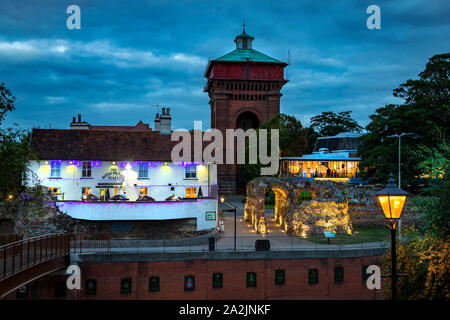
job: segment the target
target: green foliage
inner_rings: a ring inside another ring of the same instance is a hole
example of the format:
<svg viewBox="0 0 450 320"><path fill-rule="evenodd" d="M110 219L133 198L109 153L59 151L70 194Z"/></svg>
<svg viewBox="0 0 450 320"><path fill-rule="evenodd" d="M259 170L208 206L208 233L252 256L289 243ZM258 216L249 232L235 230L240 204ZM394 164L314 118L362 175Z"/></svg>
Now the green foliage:
<svg viewBox="0 0 450 320"><path fill-rule="evenodd" d="M268 191L270 192L266 192L265 197L265 204L269 204L274 205L275 203L275 192L274 194L273 190Z"/></svg>
<svg viewBox="0 0 450 320"><path fill-rule="evenodd" d="M5 117L7 112L9 111L13 111L15 108L14 103L16 99L16 98L12 93L5 85L2 81L0 84L0 124L1 124Z"/></svg>
<svg viewBox="0 0 450 320"><path fill-rule="evenodd" d="M397 172L398 154L398 138L387 138L391 135L403 133L416 133L416 139L406 136L402 138L402 162L401 166L402 174L402 184L411 188L418 186L421 182L418 178L426 174L430 164L416 165L426 160L427 154L423 146L432 150L437 150L439 145L443 143L448 145L449 138L448 131L450 108L449 94L450 90L450 53L433 56L428 62L424 71L419 74L420 79L407 81L394 90L394 96L405 99L404 105L390 105L377 109L375 113L370 116L371 121L365 129L369 132L361 138L359 153L363 160L359 166L363 178L372 177L379 182L386 182L389 172Z"/></svg>
<svg viewBox="0 0 450 320"><path fill-rule="evenodd" d="M284 114L278 114L265 123L260 126L261 129L279 129L279 138L280 156L301 156L306 151L308 146L307 144L306 131L303 127L300 121L295 118L295 117ZM269 130L268 138L268 142L270 142L270 132Z"/></svg>
<svg viewBox="0 0 450 320"><path fill-rule="evenodd" d="M9 128L7 129L0 130L0 199L2 200L6 199L9 195L17 196L23 189L28 175L27 167L28 161L32 159L33 157L29 142L30 138L30 133L26 131Z"/></svg>
<svg viewBox="0 0 450 320"><path fill-rule="evenodd" d="M267 139L268 141L267 154L270 154L271 147L270 144L271 138L270 129L279 129L279 156L301 156L308 148L308 144L306 136L306 131L302 126L301 122L294 117L283 114L278 114L265 123L260 126L261 129L268 129ZM244 183L246 183L252 179L260 176L260 170L262 166L259 162L256 164L242 164L237 166L240 180ZM248 141L246 143L246 159L248 159L249 150ZM259 142L259 128L257 131L258 140Z"/></svg>
<svg viewBox="0 0 450 320"><path fill-rule="evenodd" d="M350 116L351 111L346 111L337 113L331 112L323 112L320 114L311 118L311 127L318 132L319 136L333 136L339 133L344 132L361 132L363 128Z"/></svg>
<svg viewBox="0 0 450 320"><path fill-rule="evenodd" d="M410 228L406 228L402 230L403 237L407 240L399 244L397 250L397 258L398 272L408 275L405 277L400 277L398 281L398 299L450 299L450 267L448 260L450 253L448 238L437 238L433 237L428 234L424 235L416 229ZM391 271L390 251L384 256L383 263L384 268L383 273L388 275ZM386 284L383 288L384 294L386 298L390 298L391 286L391 282L386 280Z"/></svg>
<svg viewBox="0 0 450 320"><path fill-rule="evenodd" d="M307 127L306 130L307 137L308 147L305 153L307 154L311 154L312 153L316 142L318 137L319 137L319 133L316 132L313 127Z"/></svg>
<svg viewBox="0 0 450 320"><path fill-rule="evenodd" d="M307 201L312 200L312 196L311 192L301 192L298 197L298 202L299 204L303 202L303 201Z"/></svg>

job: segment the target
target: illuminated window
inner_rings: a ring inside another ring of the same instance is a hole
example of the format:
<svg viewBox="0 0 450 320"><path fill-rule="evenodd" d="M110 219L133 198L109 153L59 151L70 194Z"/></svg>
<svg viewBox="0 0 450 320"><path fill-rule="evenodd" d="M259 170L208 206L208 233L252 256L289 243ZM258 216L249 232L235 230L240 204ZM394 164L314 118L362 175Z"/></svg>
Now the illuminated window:
<svg viewBox="0 0 450 320"><path fill-rule="evenodd" d="M147 196L148 194L148 187L139 187L139 197Z"/></svg>
<svg viewBox="0 0 450 320"><path fill-rule="evenodd" d="M185 178L188 179L197 179L197 166L195 165L190 165L185 167Z"/></svg>
<svg viewBox="0 0 450 320"><path fill-rule="evenodd" d="M50 188L51 192L54 194L59 194L60 193L60 189L58 188Z"/></svg>
<svg viewBox="0 0 450 320"><path fill-rule="evenodd" d="M318 282L318 269L310 269L308 275L308 280L309 284L317 284Z"/></svg>
<svg viewBox="0 0 450 320"><path fill-rule="evenodd" d="M213 276L213 288L222 288L223 286L223 274L221 273L214 273Z"/></svg>
<svg viewBox="0 0 450 320"><path fill-rule="evenodd" d="M92 166L91 161L83 161L82 164L82 177L91 177L92 170Z"/></svg>
<svg viewBox="0 0 450 320"><path fill-rule="evenodd" d="M56 160L50 162L51 170L51 177L60 177L61 170L60 169L61 165L60 161Z"/></svg>
<svg viewBox="0 0 450 320"><path fill-rule="evenodd" d="M152 292L156 292L160 291L160 280L158 276L153 276L149 278L149 291Z"/></svg>
<svg viewBox="0 0 450 320"><path fill-rule="evenodd" d="M197 198L197 188L195 187L186 187L186 198Z"/></svg>
<svg viewBox="0 0 450 320"><path fill-rule="evenodd" d="M83 187L82 190L82 198L84 198L88 195L91 194L91 190L92 192L91 188Z"/></svg>
<svg viewBox="0 0 450 320"><path fill-rule="evenodd" d="M140 162L139 164L139 168L138 177L141 178L148 178L149 174L149 169L148 162Z"/></svg>

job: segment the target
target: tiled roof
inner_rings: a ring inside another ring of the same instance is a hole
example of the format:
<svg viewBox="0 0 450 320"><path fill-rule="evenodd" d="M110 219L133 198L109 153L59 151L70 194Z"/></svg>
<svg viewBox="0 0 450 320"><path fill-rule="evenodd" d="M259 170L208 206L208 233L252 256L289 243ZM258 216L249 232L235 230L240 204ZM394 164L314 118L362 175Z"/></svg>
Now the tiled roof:
<svg viewBox="0 0 450 320"><path fill-rule="evenodd" d="M237 49L215 60L218 61L242 61L259 62L263 62L282 63L282 62L264 54L253 49Z"/></svg>
<svg viewBox="0 0 450 320"><path fill-rule="evenodd" d="M170 161L172 148L179 142L171 140L171 135L149 130L145 131L133 131L127 130L123 131L111 130L51 129L33 129L31 142L31 146L39 159L84 160L118 160L165 161Z"/></svg>

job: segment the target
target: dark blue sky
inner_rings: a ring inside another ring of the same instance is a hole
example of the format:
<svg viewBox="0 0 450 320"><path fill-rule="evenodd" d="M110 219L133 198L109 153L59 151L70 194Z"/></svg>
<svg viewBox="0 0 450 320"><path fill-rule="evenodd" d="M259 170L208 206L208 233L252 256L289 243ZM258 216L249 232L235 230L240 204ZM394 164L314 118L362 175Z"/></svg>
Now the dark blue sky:
<svg viewBox="0 0 450 320"><path fill-rule="evenodd" d="M67 128L73 116L79 113L92 125L134 125L140 120L153 124L157 104L172 107L173 128L193 128L193 120L203 120L205 129L209 127L210 113L207 94L203 92L204 79L203 74L209 58L216 58L235 49L234 37L242 31L242 18L246 21L246 32L255 37L252 48L286 62L290 51L291 63L286 69L289 81L282 91L281 112L296 116L304 125L308 125L310 117L324 111L353 111L353 117L363 125L367 124L371 113L388 103L401 102L392 96L392 90L407 79L414 78L423 70L428 59L436 53L450 52L450 4L448 0L424 1L410 0L390 1L286 1L265 0L213 1L172 1L28 0L2 0L0 7L0 79L17 95L16 110L8 115L3 125L9 126L16 122L22 128L40 127ZM67 30L66 25L66 7L72 3L81 7L81 30ZM375 3L381 7L381 30L369 30L366 26L366 7Z"/></svg>

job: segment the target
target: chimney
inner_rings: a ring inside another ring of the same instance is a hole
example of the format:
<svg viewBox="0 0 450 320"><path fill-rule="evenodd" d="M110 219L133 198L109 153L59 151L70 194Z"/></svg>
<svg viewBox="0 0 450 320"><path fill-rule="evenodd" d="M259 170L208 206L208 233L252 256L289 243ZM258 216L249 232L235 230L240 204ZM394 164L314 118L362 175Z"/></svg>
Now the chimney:
<svg viewBox="0 0 450 320"><path fill-rule="evenodd" d="M74 118L73 116L72 123L70 123L70 129L90 129L90 124L85 121L81 121L81 114L78 114L78 122L75 116Z"/></svg>
<svg viewBox="0 0 450 320"><path fill-rule="evenodd" d="M154 122L155 124L155 129L153 130L157 131L160 131L160 120L159 115L157 112L156 115Z"/></svg>
<svg viewBox="0 0 450 320"><path fill-rule="evenodd" d="M166 108L162 108L162 114L160 117L160 133L163 134L171 134L171 117L169 113L170 112L170 108L167 108L167 112L166 113Z"/></svg>

